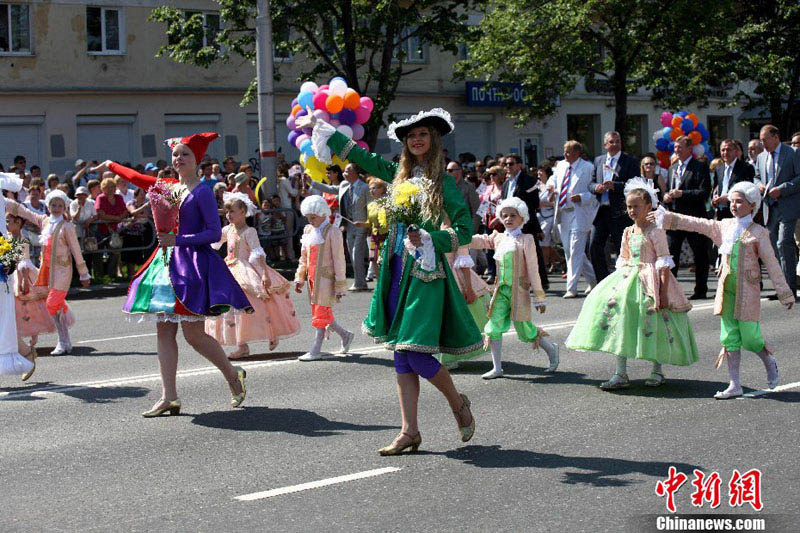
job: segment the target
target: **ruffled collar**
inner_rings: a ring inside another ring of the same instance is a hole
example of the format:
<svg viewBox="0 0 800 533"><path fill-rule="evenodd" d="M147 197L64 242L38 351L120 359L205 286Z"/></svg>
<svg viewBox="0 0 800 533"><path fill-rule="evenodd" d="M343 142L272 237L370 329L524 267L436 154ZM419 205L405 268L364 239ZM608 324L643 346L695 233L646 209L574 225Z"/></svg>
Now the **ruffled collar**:
<svg viewBox="0 0 800 533"><path fill-rule="evenodd" d="M302 239L302 244L308 246L313 246L322 244L325 240L323 234L324 229L330 224L329 219L326 217L320 225L316 228L312 227L312 231L303 235Z"/></svg>
<svg viewBox="0 0 800 533"><path fill-rule="evenodd" d="M501 242L494 251L501 256L505 255L508 252L516 250L517 243L517 239L522 233L521 225L513 230L506 230L504 233L504 237Z"/></svg>
<svg viewBox="0 0 800 533"><path fill-rule="evenodd" d="M753 220L752 214L748 214L747 216L736 218L736 224L731 224L727 229L723 237L723 241L719 249L720 253L728 255L732 253L735 244L747 228L752 224Z"/></svg>
<svg viewBox="0 0 800 533"><path fill-rule="evenodd" d="M52 215L48 215L48 224L41 233L41 236L45 238L50 237L54 232L58 224L64 220L63 215L56 216Z"/></svg>

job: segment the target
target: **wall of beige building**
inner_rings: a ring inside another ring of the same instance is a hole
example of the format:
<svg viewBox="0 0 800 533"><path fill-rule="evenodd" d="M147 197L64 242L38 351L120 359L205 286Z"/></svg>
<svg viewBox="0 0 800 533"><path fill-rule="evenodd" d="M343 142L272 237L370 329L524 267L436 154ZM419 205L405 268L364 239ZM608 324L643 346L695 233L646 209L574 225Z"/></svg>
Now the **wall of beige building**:
<svg viewBox="0 0 800 533"><path fill-rule="evenodd" d="M146 21L157 2L146 0L93 2L88 5L118 8L124 12L124 55L90 55L86 48L86 2L58 0L31 3L34 56L0 56L0 141L0 161L8 167L16 149L27 149L28 164L39 164L46 172L71 170L76 158L102 159L106 156L135 163L153 161L167 156L161 141L168 136L191 133L203 128L214 128L223 138L212 144L212 156L232 155L242 162L253 156L257 143L257 106L239 107L241 95L255 71L253 66L238 59L206 69L179 64L167 58L154 58L159 45L166 42L163 24ZM446 140L452 156L468 150L479 157L487 154L516 152L533 153L532 162L561 153L571 115L592 124L592 149L598 151L602 133L614 127L614 107L609 97L588 93L581 87L563 101L557 113L543 121L533 121L518 129L499 107L468 107L464 82L452 82L453 65L458 58L429 49L420 71L405 78L389 112L400 118L425 108L442 107L453 113L457 131ZM281 78L276 87L276 133L278 145L289 160L298 157L297 149L287 146L285 120L304 65L302 57L275 63ZM651 134L659 125L660 110L644 95L630 97L629 114L642 117L641 152L654 150ZM740 112L735 107L720 111L715 107L691 108L706 124L709 117L725 117L730 136L746 139L749 132L735 120ZM396 154L399 147L381 133L376 151L388 155ZM177 1L175 7L212 10L217 4L209 1ZM113 139L121 139L114 149Z"/></svg>

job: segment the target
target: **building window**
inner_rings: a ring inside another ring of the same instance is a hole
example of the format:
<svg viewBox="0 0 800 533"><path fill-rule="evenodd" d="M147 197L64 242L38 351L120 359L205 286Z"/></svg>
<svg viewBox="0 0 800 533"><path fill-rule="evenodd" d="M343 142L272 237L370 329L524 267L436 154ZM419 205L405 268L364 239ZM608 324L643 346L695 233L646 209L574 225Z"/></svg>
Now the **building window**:
<svg viewBox="0 0 800 533"><path fill-rule="evenodd" d="M219 49L219 46L215 39L221 28L219 13L194 11L186 11L185 14L186 19L188 19L195 15L201 15L203 20L202 43L200 43L200 36L198 36L198 44L204 47L209 46Z"/></svg>
<svg viewBox="0 0 800 533"><path fill-rule="evenodd" d="M91 54L124 54L124 24L122 10L97 7L86 7L87 38L87 51Z"/></svg>
<svg viewBox="0 0 800 533"><path fill-rule="evenodd" d="M647 152L647 144L650 140L648 134L648 115L627 115L627 130L626 137L623 141L623 147L624 151L640 158Z"/></svg>
<svg viewBox="0 0 800 533"><path fill-rule="evenodd" d="M288 26L284 28L274 28L273 35L273 60L277 62L287 62L292 60L292 53L290 48L291 44L291 30Z"/></svg>
<svg viewBox="0 0 800 533"><path fill-rule="evenodd" d="M713 159L713 154L719 154L719 146L722 141L728 138L733 138L733 116L707 116L707 128L709 132L708 146L711 152L708 156L709 160Z"/></svg>
<svg viewBox="0 0 800 533"><path fill-rule="evenodd" d="M567 115L567 135L569 140L575 140L579 142L583 145L585 151L582 155L583 158L591 160L603 150L600 129L600 115L585 114L587 115Z"/></svg>
<svg viewBox="0 0 800 533"><path fill-rule="evenodd" d="M30 10L29 5L17 4L0 4L0 53L12 55L31 55L32 51L31 46L31 35Z"/></svg>
<svg viewBox="0 0 800 533"><path fill-rule="evenodd" d="M403 61L409 63L422 63L428 61L428 50L426 45L419 36L408 36L418 29L415 26L403 29L401 36L401 41L398 52L396 55L397 58L402 58Z"/></svg>

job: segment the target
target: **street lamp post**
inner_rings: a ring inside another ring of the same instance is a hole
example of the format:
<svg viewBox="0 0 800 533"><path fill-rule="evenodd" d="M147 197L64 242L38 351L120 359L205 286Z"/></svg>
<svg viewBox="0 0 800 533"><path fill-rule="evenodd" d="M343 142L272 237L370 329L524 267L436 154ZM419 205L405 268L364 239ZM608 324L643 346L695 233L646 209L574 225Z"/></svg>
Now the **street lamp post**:
<svg viewBox="0 0 800 533"><path fill-rule="evenodd" d="M267 196L262 197L270 197L277 192L277 167L274 114L273 56L272 49L272 25L270 11L269 0L257 0L256 35L257 72L259 143L259 156L261 175L267 178L262 186Z"/></svg>

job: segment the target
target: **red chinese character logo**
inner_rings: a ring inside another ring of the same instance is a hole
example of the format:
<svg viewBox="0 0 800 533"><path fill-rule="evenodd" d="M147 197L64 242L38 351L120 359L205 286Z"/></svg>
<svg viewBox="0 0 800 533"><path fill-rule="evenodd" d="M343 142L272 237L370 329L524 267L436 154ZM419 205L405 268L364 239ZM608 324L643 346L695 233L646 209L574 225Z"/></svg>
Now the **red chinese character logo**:
<svg viewBox="0 0 800 533"><path fill-rule="evenodd" d="M702 471L694 469L694 478L691 484L696 488L691 497L692 505L696 507L702 507L705 501L711 503L711 508L717 508L720 504L720 490L721 480L718 472L712 472L707 478Z"/></svg>
<svg viewBox="0 0 800 533"><path fill-rule="evenodd" d="M749 503L754 510L759 511L763 510L763 504L761 498L761 472L757 469L752 469L742 474L734 468L733 474L729 483L729 490L730 496L729 503L731 507L736 507Z"/></svg>
<svg viewBox="0 0 800 533"><path fill-rule="evenodd" d="M669 468L667 481L658 481L655 488L655 492L659 497L667 496L666 507L672 513L676 512L676 509L674 499L674 495L682 485L686 482L688 478L685 474L678 472L674 466L670 466Z"/></svg>

